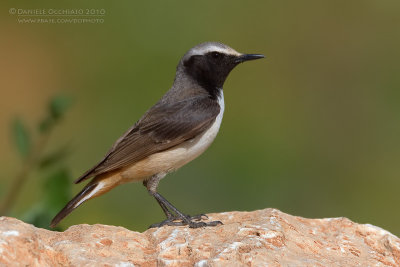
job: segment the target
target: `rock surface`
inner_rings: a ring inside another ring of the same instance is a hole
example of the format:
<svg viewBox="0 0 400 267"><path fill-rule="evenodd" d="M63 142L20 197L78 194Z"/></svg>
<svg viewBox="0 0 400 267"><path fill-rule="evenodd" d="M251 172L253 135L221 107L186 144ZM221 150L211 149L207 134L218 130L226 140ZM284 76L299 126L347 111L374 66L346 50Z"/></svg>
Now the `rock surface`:
<svg viewBox="0 0 400 267"><path fill-rule="evenodd" d="M308 266L400 266L400 239L377 226L357 224L345 218L321 219L307 219L286 214L274 209L266 209L252 212L229 212L209 215L210 220L222 220L225 224L221 226L198 229L190 229L186 227L165 227L147 230L143 233L134 232L121 227L102 225L76 225L63 232L54 232L37 228L13 218L0 217L0 266L155 266Z"/></svg>

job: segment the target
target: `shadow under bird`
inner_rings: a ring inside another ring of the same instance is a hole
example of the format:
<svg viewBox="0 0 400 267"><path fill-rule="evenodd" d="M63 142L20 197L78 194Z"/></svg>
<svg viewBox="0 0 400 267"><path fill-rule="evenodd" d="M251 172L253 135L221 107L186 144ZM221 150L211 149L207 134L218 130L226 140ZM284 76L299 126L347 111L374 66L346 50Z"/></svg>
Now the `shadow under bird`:
<svg viewBox="0 0 400 267"><path fill-rule="evenodd" d="M156 200L168 219L149 227L159 227L165 225L187 225L191 228L220 225L220 221L203 222L204 215L190 216L181 212L156 191L159 181L169 173L176 170L194 159L204 152L213 141L219 130L224 110L223 84L231 70L240 63L251 60L263 58L262 54L241 54L228 46L217 42L207 42L198 45L189 50L182 58L177 67L175 79L170 90L133 125L124 135L120 137L101 161L74 182L79 183L92 177L91 181L54 217L50 226L54 227L66 216L84 202L107 192L118 185L126 183L142 181L148 191Z"/></svg>

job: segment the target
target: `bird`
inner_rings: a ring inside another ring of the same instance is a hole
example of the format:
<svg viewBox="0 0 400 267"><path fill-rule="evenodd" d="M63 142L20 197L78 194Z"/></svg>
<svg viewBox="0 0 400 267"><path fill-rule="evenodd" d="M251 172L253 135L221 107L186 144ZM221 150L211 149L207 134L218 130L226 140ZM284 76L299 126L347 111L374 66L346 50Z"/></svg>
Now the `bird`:
<svg viewBox="0 0 400 267"><path fill-rule="evenodd" d="M75 209L88 200L104 194L119 185L131 182L142 182L151 196L155 198L165 214L167 219L159 223L153 224L149 227L174 226L186 226L193 228L221 225L220 221L203 222L209 218L203 214L192 216L185 214L179 210L157 192L158 183L169 173L178 169L199 156L210 146L219 131L225 107L224 100L223 85L230 72L238 65L246 61L264 58L263 54L243 54L220 42L205 42L195 46L186 52L177 65L175 77L172 86L159 101L146 112L130 129L117 140L102 160L76 180L75 185L91 178L87 185L51 220L50 227L54 228L58 223Z"/></svg>

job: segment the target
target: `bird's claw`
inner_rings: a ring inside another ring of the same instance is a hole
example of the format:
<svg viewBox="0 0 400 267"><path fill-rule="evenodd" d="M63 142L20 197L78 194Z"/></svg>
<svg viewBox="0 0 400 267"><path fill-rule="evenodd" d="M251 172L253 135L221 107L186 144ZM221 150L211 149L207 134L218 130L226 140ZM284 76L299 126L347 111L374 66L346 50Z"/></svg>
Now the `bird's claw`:
<svg viewBox="0 0 400 267"><path fill-rule="evenodd" d="M150 225L149 228L156 228L161 227L166 225L171 226L183 226L188 225L190 229L191 228L198 228L210 226L216 226L224 224L220 221L203 222L200 220L207 219L208 219L208 216L204 214L198 214L200 215L190 216L188 215L183 218L176 216L168 218L162 222Z"/></svg>

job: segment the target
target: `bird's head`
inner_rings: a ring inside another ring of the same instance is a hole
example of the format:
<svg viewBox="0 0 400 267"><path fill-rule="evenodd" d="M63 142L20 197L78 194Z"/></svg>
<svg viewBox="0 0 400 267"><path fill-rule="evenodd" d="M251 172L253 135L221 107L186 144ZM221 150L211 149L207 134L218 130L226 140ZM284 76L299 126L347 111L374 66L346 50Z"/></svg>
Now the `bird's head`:
<svg viewBox="0 0 400 267"><path fill-rule="evenodd" d="M258 54L241 54L228 46L217 42L207 42L198 45L189 50L182 58L178 66L178 70L182 71L200 85L208 90L214 90L221 89L228 75L233 68L239 64L246 61L262 58L265 56L264 55Z"/></svg>

